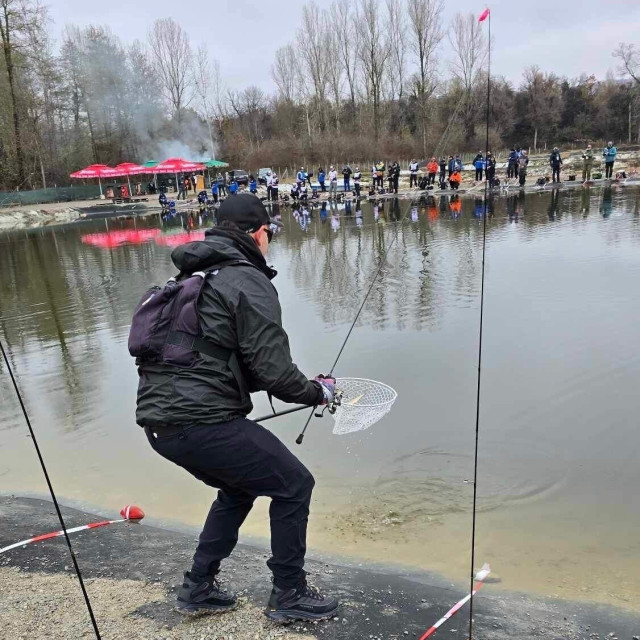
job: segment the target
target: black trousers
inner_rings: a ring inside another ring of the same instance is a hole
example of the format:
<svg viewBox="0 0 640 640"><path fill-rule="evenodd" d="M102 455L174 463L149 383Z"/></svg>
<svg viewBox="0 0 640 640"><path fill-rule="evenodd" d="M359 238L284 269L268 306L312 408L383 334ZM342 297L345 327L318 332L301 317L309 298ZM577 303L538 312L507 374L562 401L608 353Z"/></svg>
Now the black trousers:
<svg viewBox="0 0 640 640"><path fill-rule="evenodd" d="M555 182L560 182L560 165L552 165L552 181Z"/></svg>
<svg viewBox="0 0 640 640"><path fill-rule="evenodd" d="M614 163L612 162L606 162L605 165L605 178L612 178L613 172Z"/></svg>
<svg viewBox="0 0 640 640"><path fill-rule="evenodd" d="M483 172L482 168L478 169L477 167L475 170L475 180L478 181L482 181L482 176Z"/></svg>
<svg viewBox="0 0 640 640"><path fill-rule="evenodd" d="M418 178L417 173L411 172L410 175L410 188L411 188L415 185L417 188L418 184Z"/></svg>
<svg viewBox="0 0 640 640"><path fill-rule="evenodd" d="M360 182L354 182L354 190L357 198L358 196L359 198L361 191L361 187Z"/></svg>
<svg viewBox="0 0 640 640"><path fill-rule="evenodd" d="M188 427L174 435L156 437L152 428L144 428L153 449L162 456L180 466L202 482L219 490L206 519L193 560L192 572L198 577L217 573L222 560L230 555L238 540L238 532L258 496L271 497L270 513L272 557L266 562L273 573L275 586L288 589L297 586L306 574L303 569L306 550L306 534L310 500L314 484L313 476L276 436L258 424L244 417L229 422L212 425Z"/></svg>
<svg viewBox="0 0 640 640"><path fill-rule="evenodd" d="M443 168L441 168L439 174L439 182L441 182L445 181L445 169Z"/></svg>
<svg viewBox="0 0 640 640"><path fill-rule="evenodd" d="M391 186L395 194L399 193L398 192L399 180L399 176L395 176L391 181L390 188Z"/></svg>

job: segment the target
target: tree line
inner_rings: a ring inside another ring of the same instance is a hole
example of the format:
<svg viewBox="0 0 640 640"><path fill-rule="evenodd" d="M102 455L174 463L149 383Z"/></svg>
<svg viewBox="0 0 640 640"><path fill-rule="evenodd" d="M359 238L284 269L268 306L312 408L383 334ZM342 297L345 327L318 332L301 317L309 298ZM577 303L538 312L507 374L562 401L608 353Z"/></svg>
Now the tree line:
<svg viewBox="0 0 640 640"><path fill-rule="evenodd" d="M36 0L0 0L0 34L4 51L0 59L0 189L28 189L69 183L68 173L88 164L157 160L176 154L196 159L219 157L238 167L279 166L379 159L423 158L450 152L474 151L484 146L488 44L484 29L473 14L457 14L445 24L442 0L356 0L353 4L335 1L325 9L313 1L305 4L291 43L277 50L270 71L274 88L271 94L254 85L234 90L225 83L223 70L204 44L194 50L186 31L172 18L157 19L143 40L125 44L106 25L66 26L60 43L52 40L47 9ZM490 144L496 149L516 145L533 148L591 141L640 142L640 49L622 42L612 53L619 63L616 75L599 80L587 73L571 80L529 65L518 87L499 76L491 77Z"/></svg>

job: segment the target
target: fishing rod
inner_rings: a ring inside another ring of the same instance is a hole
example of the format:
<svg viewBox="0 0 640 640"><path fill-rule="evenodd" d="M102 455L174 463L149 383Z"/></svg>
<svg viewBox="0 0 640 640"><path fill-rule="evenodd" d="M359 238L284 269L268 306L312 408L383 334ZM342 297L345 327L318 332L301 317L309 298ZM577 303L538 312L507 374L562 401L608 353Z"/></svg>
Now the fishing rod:
<svg viewBox="0 0 640 640"><path fill-rule="evenodd" d="M327 377L332 378L334 370L343 352L355 326L366 303L376 281L385 263L388 254L398 236L397 232L389 244L383 255L379 265L353 321L336 357L336 358ZM296 444L300 445L303 441L305 433L310 422L318 405L314 405L307 419L301 432L296 439ZM411 205L411 200L409 204L401 216L399 221L403 220Z"/></svg>
<svg viewBox="0 0 640 640"><path fill-rule="evenodd" d="M14 374L13 370L2 341L0 339L0 350L10 376L13 387L18 400L40 463L62 530L74 567L97 640L101 640L101 636L97 623L75 554L72 547L66 524L63 517L42 455L31 422Z"/></svg>
<svg viewBox="0 0 640 640"><path fill-rule="evenodd" d="M486 234L488 195L488 180L485 180L485 186L483 214L481 286L478 348L476 409L475 432L474 461L473 492L472 528L470 571L469 626L468 640L472 640L473 632L473 609L475 548L476 528L477 494L479 435L480 413L481 382L482 347L483 343L484 284L485 280ZM488 16L488 62L487 85L486 123L485 156L486 158L489 150L490 99L491 87L491 14L488 7L479 18L480 23Z"/></svg>

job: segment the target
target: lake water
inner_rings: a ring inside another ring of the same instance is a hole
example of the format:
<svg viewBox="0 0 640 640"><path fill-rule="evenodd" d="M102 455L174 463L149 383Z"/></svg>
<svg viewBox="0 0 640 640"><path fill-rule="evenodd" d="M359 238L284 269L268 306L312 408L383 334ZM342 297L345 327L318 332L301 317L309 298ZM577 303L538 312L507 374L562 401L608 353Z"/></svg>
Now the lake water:
<svg viewBox="0 0 640 640"><path fill-rule="evenodd" d="M640 611L640 430L640 195L636 189L616 187L497 197L489 203L478 486L477 565L489 561L503 588L608 603ZM317 477L309 534L312 549L375 562L431 569L462 585L467 581L470 547L483 201L443 199L419 202L397 201L312 212L311 218L281 207L284 231L272 242L270 260L280 272L276 280L295 361L310 376L329 369L381 258L394 238L383 269L335 372L340 376L370 377L390 384L400 395L391 413L369 430L345 436L332 436L332 418L313 419L302 447L294 442L307 414L299 413L265 423L304 461ZM187 229L197 237L202 220L185 216L165 222L153 216L142 219L101 221L0 236L0 325L57 493L63 502L115 513L125 503L140 503L151 520L169 525L200 525L208 509L213 491L154 454L134 419L137 373L125 346L132 309L145 288L174 274L169 253ZM4 366L0 378L0 491L21 494L46 494L46 486ZM267 504L260 501L243 530L247 536L268 536ZM265 394L257 394L255 416L269 412Z"/></svg>

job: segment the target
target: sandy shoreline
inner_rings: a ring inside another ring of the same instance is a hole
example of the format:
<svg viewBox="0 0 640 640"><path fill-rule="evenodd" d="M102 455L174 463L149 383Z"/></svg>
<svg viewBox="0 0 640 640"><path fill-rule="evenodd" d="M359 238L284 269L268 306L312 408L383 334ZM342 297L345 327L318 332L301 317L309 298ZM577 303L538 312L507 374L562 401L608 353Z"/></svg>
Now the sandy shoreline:
<svg viewBox="0 0 640 640"><path fill-rule="evenodd" d="M72 539L103 638L215 638L229 640L328 638L339 640L358 637L375 639L418 637L465 593L432 573L418 572L401 577L393 568L372 570L332 563L329 559L307 561L312 582L337 594L343 603L337 620L311 625L299 623L283 629L263 618L262 610L270 585L265 563L267 549L239 545L223 571L223 580L233 588L241 589L241 601L237 612L185 621L173 609L176 585L195 545L193 536L142 525L121 524L75 534ZM93 635L63 539L58 538L23 547L0 556L0 579L5 586L0 592L0 638L45 637L57 639L87 637ZM475 634L488 640L532 637L576 639L632 638L640 633L640 619L614 608L560 600L533 598L521 593L498 592L488 583L474 605ZM37 499L1 497L0 502L0 545L59 528L51 503ZM464 611L439 632L449 638L461 640L469 634ZM64 507L63 511L69 527L101 519L99 516Z"/></svg>

